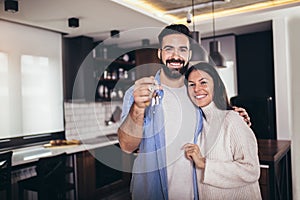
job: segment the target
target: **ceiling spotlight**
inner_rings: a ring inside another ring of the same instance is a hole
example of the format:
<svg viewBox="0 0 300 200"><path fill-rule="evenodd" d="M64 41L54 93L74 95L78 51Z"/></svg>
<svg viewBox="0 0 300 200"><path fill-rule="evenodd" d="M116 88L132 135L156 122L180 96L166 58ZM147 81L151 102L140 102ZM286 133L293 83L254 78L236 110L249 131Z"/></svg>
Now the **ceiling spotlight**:
<svg viewBox="0 0 300 200"><path fill-rule="evenodd" d="M12 0L5 0L4 4L5 10L6 11L11 12L13 13L18 12L18 1Z"/></svg>
<svg viewBox="0 0 300 200"><path fill-rule="evenodd" d="M74 17L73 18L69 18L68 21L68 26L71 28L75 28L79 27L79 19Z"/></svg>
<svg viewBox="0 0 300 200"><path fill-rule="evenodd" d="M120 36L120 31L118 30L111 30L110 34L111 32L111 37L114 38L119 38Z"/></svg>

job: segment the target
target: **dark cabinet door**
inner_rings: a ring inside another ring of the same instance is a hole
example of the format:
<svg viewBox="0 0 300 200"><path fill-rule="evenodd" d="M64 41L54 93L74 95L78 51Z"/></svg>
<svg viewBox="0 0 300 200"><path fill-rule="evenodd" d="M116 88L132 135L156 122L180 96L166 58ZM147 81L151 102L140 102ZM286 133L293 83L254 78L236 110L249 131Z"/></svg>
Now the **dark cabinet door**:
<svg viewBox="0 0 300 200"><path fill-rule="evenodd" d="M276 139L276 123L274 102L272 97L270 96L247 96L237 95L239 96L232 97L230 100L232 105L245 108L250 116L251 122L252 123L251 128L255 134L257 139Z"/></svg>
<svg viewBox="0 0 300 200"><path fill-rule="evenodd" d="M148 76L154 76L156 73L160 68L160 61L158 58L157 53L157 49L155 48L144 48L146 49L142 49L136 50L136 79L137 79Z"/></svg>

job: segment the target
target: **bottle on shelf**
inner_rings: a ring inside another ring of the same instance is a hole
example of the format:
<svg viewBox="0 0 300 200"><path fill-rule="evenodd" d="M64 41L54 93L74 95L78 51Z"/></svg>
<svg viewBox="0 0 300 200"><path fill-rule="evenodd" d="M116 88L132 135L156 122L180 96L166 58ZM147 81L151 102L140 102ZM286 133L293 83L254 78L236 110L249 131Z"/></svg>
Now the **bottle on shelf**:
<svg viewBox="0 0 300 200"><path fill-rule="evenodd" d="M103 59L107 59L108 58L107 53L107 48L105 46L103 49Z"/></svg>
<svg viewBox="0 0 300 200"><path fill-rule="evenodd" d="M124 79L128 79L128 71L126 69L124 72Z"/></svg>
<svg viewBox="0 0 300 200"><path fill-rule="evenodd" d="M124 69L123 68L119 68L118 70L119 74L118 78L119 76L119 79L124 79Z"/></svg>
<svg viewBox="0 0 300 200"><path fill-rule="evenodd" d="M98 95L100 98L104 98L104 86L102 85L101 84L98 88Z"/></svg>
<svg viewBox="0 0 300 200"><path fill-rule="evenodd" d="M103 79L106 80L108 75L108 71L106 69L103 74Z"/></svg>
<svg viewBox="0 0 300 200"><path fill-rule="evenodd" d="M116 80L117 78L117 73L115 69L111 74L111 78L112 80Z"/></svg>
<svg viewBox="0 0 300 200"><path fill-rule="evenodd" d="M123 98L123 91L120 89L118 89L118 98L121 99Z"/></svg>
<svg viewBox="0 0 300 200"><path fill-rule="evenodd" d="M111 96L110 94L111 98L112 99L116 99L117 97L117 92L115 88L111 90Z"/></svg>

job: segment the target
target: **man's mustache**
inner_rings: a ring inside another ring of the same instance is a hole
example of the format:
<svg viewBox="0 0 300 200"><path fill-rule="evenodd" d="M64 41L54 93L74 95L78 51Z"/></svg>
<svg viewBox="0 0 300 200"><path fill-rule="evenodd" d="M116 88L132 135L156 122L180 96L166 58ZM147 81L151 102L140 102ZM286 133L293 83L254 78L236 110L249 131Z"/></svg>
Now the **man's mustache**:
<svg viewBox="0 0 300 200"><path fill-rule="evenodd" d="M174 58L166 60L167 65L169 63L177 63L175 62L182 64L184 64L185 61L180 59L175 59Z"/></svg>

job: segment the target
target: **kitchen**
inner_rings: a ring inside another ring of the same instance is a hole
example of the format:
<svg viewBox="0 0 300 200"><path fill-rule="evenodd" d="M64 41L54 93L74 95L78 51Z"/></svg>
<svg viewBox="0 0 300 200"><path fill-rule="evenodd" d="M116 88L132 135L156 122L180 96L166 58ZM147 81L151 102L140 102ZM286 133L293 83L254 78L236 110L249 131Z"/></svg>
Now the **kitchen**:
<svg viewBox="0 0 300 200"><path fill-rule="evenodd" d="M299 31L294 24L297 24L297 12L299 8L296 6L294 7L273 11L253 13L247 15L243 15L237 19L233 16L226 17L217 19L217 28L220 30L234 29L236 27L247 26L266 21L271 21L272 25L274 51L274 82L279 84L275 84L276 114L276 121L277 139L288 140L292 140L292 155L299 147L299 139L296 133L299 128L296 122L299 117L297 104L291 102L298 102L297 81L296 77L297 71L296 65L298 57L296 53L298 49L297 42L293 41L298 41L297 34ZM94 48L92 39L85 37L80 37L66 39L66 41L74 40L78 50L72 58L67 62L77 62L77 64L72 63L68 66L76 66L75 69L65 68L65 64L63 64L63 70L68 70L62 74L64 78L60 81L65 83L64 87L64 101L67 105L67 100L71 99L73 90L67 85L72 83L72 79L74 83L76 72L79 68L81 63L90 50ZM207 32L207 36L211 35L211 20L206 20L205 22L197 24L196 30L200 30L201 34ZM113 112L116 105L107 105L106 110L103 109L103 117L99 117L99 123L103 123L110 118L110 114L105 113L107 109ZM292 168L294 177L298 177L297 174L296 163L300 161L294 156L292 156ZM299 184L299 179L293 178L293 195L297 200L297 188ZM165 23L155 21L149 25L161 27L165 25ZM128 30L130 27L121 28L127 24L122 22L122 25L114 26L123 30ZM110 129L107 133L112 133L115 127L113 126L104 127ZM143 23L150 19L146 19L137 26L143 27ZM83 93L78 93L79 97L75 100L81 99ZM1 9L1 19L3 14L8 15ZM32 31L38 35L41 30ZM102 26L108 23L99 21ZM57 61L62 63L67 61L62 58L59 58L64 61ZM43 30L45 33L41 33L45 36L47 31ZM106 31L111 30L113 28L107 28ZM77 30L71 28L71 32ZM5 44L5 41L1 41L1 44ZM129 9L128 13L134 12ZM56 118L60 120L63 116ZM4 53L9 51L4 49ZM219 35L223 35L221 31ZM133 20L132 24L136 23ZM4 48L1 45L1 50ZM69 129L66 126L66 131ZM41 41L42 39L36 38ZM21 13L21 5L20 10Z"/></svg>

